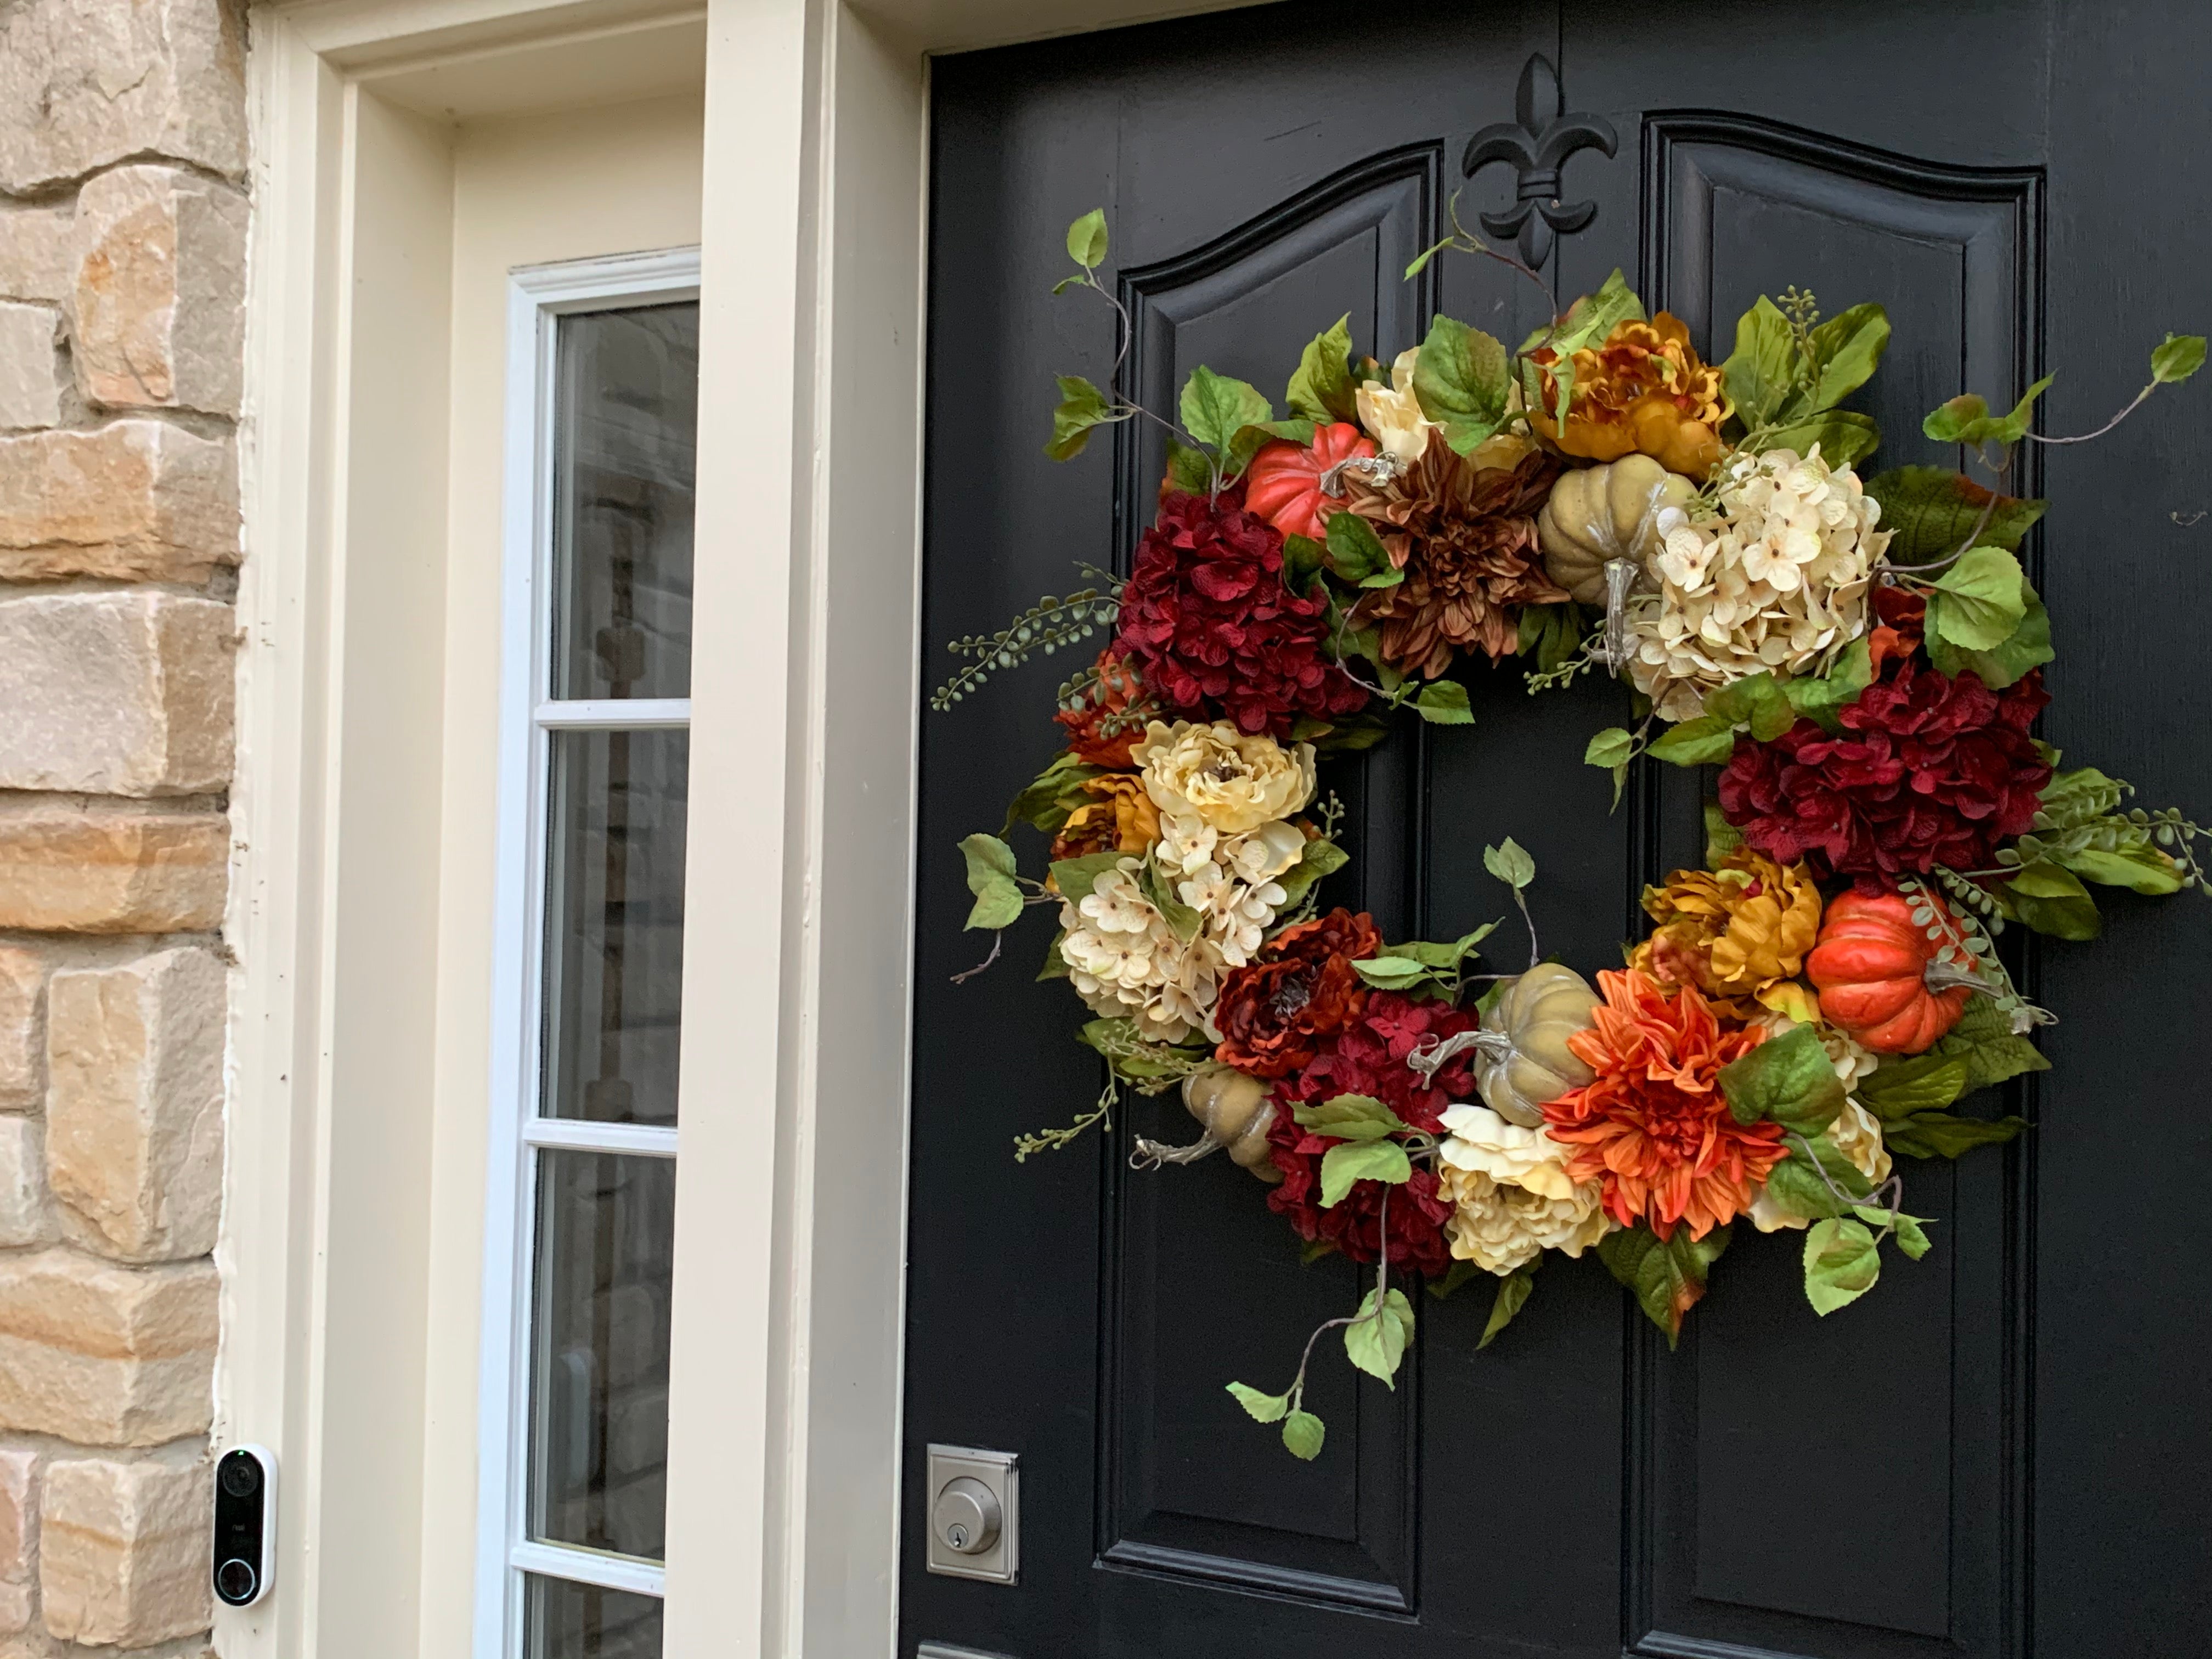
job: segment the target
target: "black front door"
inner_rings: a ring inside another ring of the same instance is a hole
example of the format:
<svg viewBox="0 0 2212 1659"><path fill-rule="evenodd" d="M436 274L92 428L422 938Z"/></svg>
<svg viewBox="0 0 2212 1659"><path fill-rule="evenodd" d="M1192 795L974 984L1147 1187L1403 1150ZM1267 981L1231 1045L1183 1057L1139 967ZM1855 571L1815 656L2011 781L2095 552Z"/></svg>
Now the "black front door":
<svg viewBox="0 0 2212 1659"><path fill-rule="evenodd" d="M1806 1307L1790 1243L1743 1238L1672 1353L1594 1259L1552 1269L1504 1339L1478 1353L1487 1291L1421 1303L1416 1350L1394 1392L1328 1364L1313 1384L1331 1439L1316 1463L1296 1463L1222 1391L1231 1376L1278 1386L1310 1328L1355 1302L1354 1268L1334 1258L1308 1267L1255 1182L1225 1160L1139 1175L1127 1163L1132 1136L1190 1132L1173 1097L1135 1102L1106 1136L1015 1165L1012 1136L1070 1120L1097 1091L1067 988L1030 981L1051 925L1030 915L992 974L952 984L977 953L954 842L996 816L1055 750L1048 665L1005 676L922 728L902 1638L1030 1659L1641 1654L1856 1659L2212 1653L2212 1444L2201 1380L2212 1346L2195 1200L2212 1139L2203 1072L2208 931L2183 904L2113 903L2101 942L2041 951L2025 970L2063 1020L2043 1041L2055 1069L2012 1090L2034 1131L2002 1152L1913 1166L1912 1206L1942 1218L1932 1255L1826 1321ZM926 617L932 684L943 644L1079 583L1074 562L1123 562L1150 513L1161 453L1135 441L1057 466L1041 453L1056 372L1108 379L1111 314L1051 294L1069 221L1103 204L1136 329L1135 393L1163 410L1197 362L1279 392L1306 338L1346 311L1357 346L1388 362L1443 311L1515 342L1550 313L1524 277L1468 258L1401 276L1462 191L1462 216L1508 208L1525 181L1510 161L1462 175L1477 130L1578 112L1615 138L1570 155L1555 197L1595 211L1538 252L1559 296L1594 289L1614 266L1719 358L1749 301L1798 283L1832 309L1879 301L1897 331L1870 399L1888 465L1954 459L1919 435L1920 414L1961 389L2014 393L2052 369L2051 429L2086 430L2126 400L2160 331L2203 327L2211 226L2191 193L2212 151L2198 66L2212 59L2212 10L2193 6L1492 3L1480 6L1280 4L941 60L935 67ZM1474 726L1407 731L1340 775L1356 858L1329 897L1373 910L1389 937L1450 938L1500 908L1479 849L1510 835L1536 854L1544 945L1587 971L1616 962L1644 881L1698 857L1695 787L1639 776L1618 814L1581 748L1627 701L1610 683L1529 698L1512 664L1474 680ZM2034 484L2057 504L2027 556L2056 623L2048 739L2203 811L2212 439L2179 404L2113 442L2054 453ZM1020 1455L1021 1582L1009 1588L926 1574L923 1458L932 1441Z"/></svg>

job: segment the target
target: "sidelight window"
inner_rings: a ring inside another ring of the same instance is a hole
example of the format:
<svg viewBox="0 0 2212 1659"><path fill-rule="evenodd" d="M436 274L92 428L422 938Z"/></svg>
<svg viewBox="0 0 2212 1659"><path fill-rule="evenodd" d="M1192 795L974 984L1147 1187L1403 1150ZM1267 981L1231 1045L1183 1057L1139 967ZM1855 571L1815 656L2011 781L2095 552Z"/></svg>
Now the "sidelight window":
<svg viewBox="0 0 2212 1659"><path fill-rule="evenodd" d="M678 1062L683 952L698 319L696 253L689 251L531 269L514 275L510 308L503 740L492 1160L479 1522L478 1659L655 1659L660 1650L673 1200L678 1171Z"/></svg>

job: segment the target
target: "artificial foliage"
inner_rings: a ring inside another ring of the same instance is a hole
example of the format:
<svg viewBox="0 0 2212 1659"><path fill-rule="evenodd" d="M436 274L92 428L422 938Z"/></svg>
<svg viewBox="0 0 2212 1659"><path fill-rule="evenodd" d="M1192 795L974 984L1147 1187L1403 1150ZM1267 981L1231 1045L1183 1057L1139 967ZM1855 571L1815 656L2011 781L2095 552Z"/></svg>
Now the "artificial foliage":
<svg viewBox="0 0 2212 1659"><path fill-rule="evenodd" d="M1600 1260L1673 1342L1738 1233L1800 1233L1807 1301L1826 1316L1872 1290L1890 1253L1923 1256L1935 1221L1905 1208L1905 1165L2008 1141L2028 1126L1979 1109L1978 1093L2045 1065L2032 1035L2051 1018L2015 985L1996 942L2009 926L2078 942L2100 931L2094 887L2212 893L2189 818L2129 805L2131 788L2037 740L2051 626L2020 553L2046 503L2005 493L2026 446L2097 438L2204 361L2202 337L2167 336L2142 392L2098 433L2054 438L2033 429L2044 380L2005 413L1966 392L1930 412L1923 430L1978 471L1869 467L1881 434L1848 400L1877 373L1891 326L1871 303L1825 319L1808 291L1759 299L1721 361L1705 359L1678 319L1647 311L1618 272L1514 349L1448 316L1385 366L1336 320L1291 365L1281 413L1256 387L1198 368L1170 413L1139 407L1120 387L1128 325L1109 386L1061 376L1047 453L1073 461L1100 428L1138 420L1166 428L1168 470L1128 574L1043 600L999 632L953 642L965 665L933 701L947 708L1036 654L1090 657L1058 690L1059 750L993 832L963 841L974 928L1001 933L1036 906L1058 920L1040 978L1064 978L1090 1012L1079 1034L1103 1062L1104 1091L1071 1122L1018 1137L1018 1158L1060 1149L1109 1121L1124 1092L1181 1094L1198 1138L1134 1141L1139 1168L1186 1164L1221 1150L1254 1175L1309 1258L1336 1252L1373 1270L1359 1304L1313 1334L1286 1388L1227 1387L1300 1458L1321 1455L1327 1431L1304 1398L1321 1339L1334 1332L1350 1364L1392 1382L1416 1325L1412 1280L1440 1295L1485 1279L1497 1286L1483 1346L1519 1313L1547 1256ZM1706 781L1707 861L1646 890L1650 929L1612 967L1545 960L1534 921L1536 860L1512 840L1482 853L1526 932L1526 963L1498 969L1482 953L1497 921L1449 940L1389 941L1369 916L1327 902L1341 811L1316 768L1410 720L1468 725L1470 675L1519 672L1534 696L1590 674L1617 678L1630 718L1590 736L1583 758L1621 786L1638 761L1699 769ZM1108 227L1097 211L1070 227L1071 288L1104 300ZM1450 252L1526 267L1459 228L1406 273Z"/></svg>

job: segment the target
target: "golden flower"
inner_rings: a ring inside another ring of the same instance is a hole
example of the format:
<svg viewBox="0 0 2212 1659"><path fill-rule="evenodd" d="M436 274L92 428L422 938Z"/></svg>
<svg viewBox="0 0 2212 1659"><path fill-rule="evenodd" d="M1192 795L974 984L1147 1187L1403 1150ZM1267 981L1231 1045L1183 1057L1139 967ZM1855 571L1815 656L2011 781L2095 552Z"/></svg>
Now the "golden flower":
<svg viewBox="0 0 2212 1659"><path fill-rule="evenodd" d="M1161 837L1159 814L1139 775L1130 773L1115 773L1090 779L1080 787L1095 799L1073 809L1053 842L1050 857L1055 861L1107 851L1140 854L1149 850Z"/></svg>
<svg viewBox="0 0 2212 1659"><path fill-rule="evenodd" d="M1686 325L1662 311L1649 321L1628 320L1616 325L1600 345L1573 353L1574 385L1565 429L1560 431L1549 412L1556 406L1556 386L1548 373L1543 378L1545 408L1528 411L1532 424L1568 454L1607 463L1634 451L1651 455L1671 471L1703 481L1723 453L1718 428L1732 411L1718 367L1701 362L1691 343ZM1548 346L1531 355L1539 366L1558 362Z"/></svg>
<svg viewBox="0 0 2212 1659"><path fill-rule="evenodd" d="M1827 1139L1871 1183L1878 1184L1889 1177L1893 1161L1884 1146L1880 1120L1854 1100L1847 1099L1839 1115L1826 1132ZM1805 1228L1814 1218L1802 1213L1774 1195L1770 1187L1761 1187L1748 1212L1755 1226L1763 1232Z"/></svg>
<svg viewBox="0 0 2212 1659"><path fill-rule="evenodd" d="M1601 1205L1602 1188L1597 1181L1577 1182L1566 1172L1569 1150L1540 1129L1516 1126L1484 1105L1452 1106L1441 1115L1447 1135L1439 1142L1437 1171L1441 1194L1455 1207L1445 1225L1454 1257L1470 1261L1495 1274L1506 1275L1550 1248L1574 1258L1601 1238L1612 1226Z"/></svg>
<svg viewBox="0 0 2212 1659"><path fill-rule="evenodd" d="M1802 863L1784 866L1748 848L1739 848L1724 857L1717 871L1677 870L1662 887L1647 887L1642 902L1656 926L1653 935L1631 952L1630 966L1665 984L1692 984L1734 1018L1750 1019L1762 1006L1785 1009L1802 1005L1802 988L1793 983L1819 933L1822 904L1817 887Z"/></svg>
<svg viewBox="0 0 2212 1659"><path fill-rule="evenodd" d="M1133 752L1148 795L1161 814L1171 819L1196 819L1223 835L1237 835L1288 817L1306 805L1315 790L1314 750L1309 743L1285 748L1265 734L1248 734L1227 721L1211 723L1153 721Z"/></svg>

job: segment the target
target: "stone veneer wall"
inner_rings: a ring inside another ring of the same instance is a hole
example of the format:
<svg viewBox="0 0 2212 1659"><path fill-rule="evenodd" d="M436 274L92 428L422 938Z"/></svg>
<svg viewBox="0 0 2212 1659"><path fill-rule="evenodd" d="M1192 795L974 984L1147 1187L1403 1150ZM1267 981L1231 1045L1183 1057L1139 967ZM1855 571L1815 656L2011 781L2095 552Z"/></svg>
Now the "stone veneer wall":
<svg viewBox="0 0 2212 1659"><path fill-rule="evenodd" d="M217 1322L216 1240L222 1189L227 952L221 935L228 851L239 502L237 463L247 215L243 15L232 0L0 0L0 1659L46 1659L114 1648L195 1656L206 1647L208 1447Z"/></svg>

